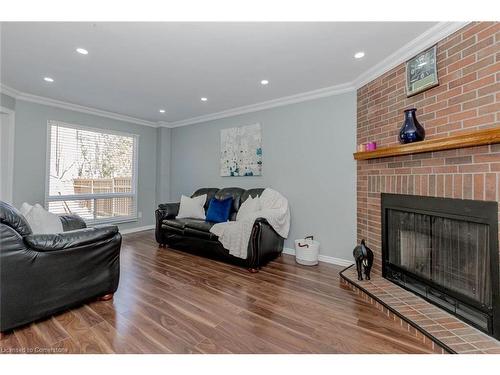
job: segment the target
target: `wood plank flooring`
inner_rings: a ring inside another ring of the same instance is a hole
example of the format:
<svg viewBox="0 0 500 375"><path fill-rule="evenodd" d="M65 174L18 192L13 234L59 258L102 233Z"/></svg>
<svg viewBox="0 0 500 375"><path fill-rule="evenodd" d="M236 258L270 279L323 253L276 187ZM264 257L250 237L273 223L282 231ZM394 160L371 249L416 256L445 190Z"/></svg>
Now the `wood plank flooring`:
<svg viewBox="0 0 500 375"><path fill-rule="evenodd" d="M0 353L427 353L429 349L422 346L418 340L351 292L340 287L338 274L340 267L322 263L316 267L297 266L293 257L285 255L272 262L255 275L244 269L170 249L158 248L152 230L124 236L121 259L121 277L119 289L111 302L94 301L72 310L16 330L0 340Z"/></svg>

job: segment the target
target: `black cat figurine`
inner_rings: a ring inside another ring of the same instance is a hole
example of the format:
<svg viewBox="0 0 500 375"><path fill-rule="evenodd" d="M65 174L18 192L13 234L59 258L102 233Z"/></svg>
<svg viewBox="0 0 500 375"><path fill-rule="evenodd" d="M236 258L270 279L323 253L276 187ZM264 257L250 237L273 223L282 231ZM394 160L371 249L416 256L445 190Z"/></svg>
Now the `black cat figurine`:
<svg viewBox="0 0 500 375"><path fill-rule="evenodd" d="M362 272L362 267L364 267L364 273L366 277L366 280L370 280L370 274L373 262L373 252L365 244L365 240L363 239L360 245L356 246L353 251L353 255L355 259L358 276L358 280L363 281Z"/></svg>

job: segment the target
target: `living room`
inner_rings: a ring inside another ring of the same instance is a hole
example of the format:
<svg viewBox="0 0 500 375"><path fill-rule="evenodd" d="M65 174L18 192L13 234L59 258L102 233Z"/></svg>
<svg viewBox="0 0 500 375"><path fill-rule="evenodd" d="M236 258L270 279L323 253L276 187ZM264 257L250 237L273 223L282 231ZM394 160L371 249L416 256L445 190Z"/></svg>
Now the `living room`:
<svg viewBox="0 0 500 375"><path fill-rule="evenodd" d="M409 21L401 14L331 19L303 4L280 19L271 5L272 20L243 14L212 15L160 20L154 14L137 16L92 17L92 5L80 19L62 11L59 18L31 16L0 18L0 102L1 124L0 349L2 354L426 354L464 354L475 363L500 353L500 270L498 233L500 189L500 26L494 13L440 14L448 22L426 21L425 14Z"/></svg>

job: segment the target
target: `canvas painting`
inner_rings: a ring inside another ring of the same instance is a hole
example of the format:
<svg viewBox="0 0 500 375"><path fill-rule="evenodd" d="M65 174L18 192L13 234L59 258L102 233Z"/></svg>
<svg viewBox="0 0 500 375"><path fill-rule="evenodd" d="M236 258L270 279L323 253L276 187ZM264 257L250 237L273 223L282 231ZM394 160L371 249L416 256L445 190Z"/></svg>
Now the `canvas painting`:
<svg viewBox="0 0 500 375"><path fill-rule="evenodd" d="M221 130L221 145L220 172L221 176L260 176L262 173L262 142L261 127L259 123L253 125L224 129Z"/></svg>

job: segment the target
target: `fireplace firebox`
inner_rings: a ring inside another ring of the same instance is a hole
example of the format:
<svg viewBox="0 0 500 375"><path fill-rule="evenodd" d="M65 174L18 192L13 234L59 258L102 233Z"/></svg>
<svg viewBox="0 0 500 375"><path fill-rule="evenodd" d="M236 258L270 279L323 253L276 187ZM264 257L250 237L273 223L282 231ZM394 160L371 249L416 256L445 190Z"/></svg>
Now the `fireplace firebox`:
<svg viewBox="0 0 500 375"><path fill-rule="evenodd" d="M381 197L382 209L382 243L383 277L424 298L495 338L500 339L499 251L498 242L498 202L492 202L417 196L384 193Z"/></svg>

